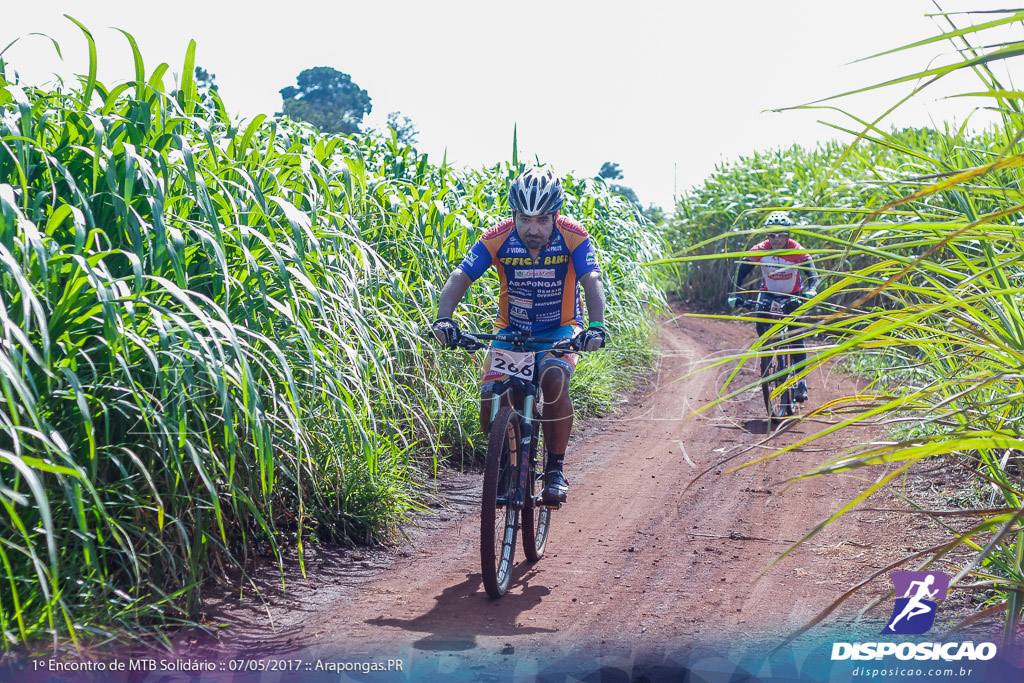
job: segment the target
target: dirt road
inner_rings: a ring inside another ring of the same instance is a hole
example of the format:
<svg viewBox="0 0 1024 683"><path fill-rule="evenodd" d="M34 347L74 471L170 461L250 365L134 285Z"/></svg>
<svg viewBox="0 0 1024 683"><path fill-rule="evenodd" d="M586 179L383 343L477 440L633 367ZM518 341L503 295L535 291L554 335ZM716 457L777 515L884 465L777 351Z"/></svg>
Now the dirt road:
<svg viewBox="0 0 1024 683"><path fill-rule="evenodd" d="M911 546L926 547L927 524L911 531L906 518L877 512L848 515L769 569L780 552L862 490L867 482L851 474L784 484L837 451L867 437L862 433L845 433L776 459L731 473L730 468L813 434L823 422L809 421L779 435L764 434L760 394L752 391L696 416L692 412L716 398L731 366L693 372L753 341L750 326L683 315L661 325L658 378L619 414L590 421L575 437L565 466L572 486L568 503L555 514L547 555L535 565L519 560L508 596L490 600L480 586L477 511L479 474L451 475L444 487L450 504L428 519L398 549L315 555L308 562L308 579L290 578L288 593L270 590L271 605L253 612L211 603L211 621L243 620L239 626L225 629L219 651L223 657L284 657L306 662L402 660L407 679L526 679L538 674L553 680L577 680L596 672L612 681L689 670L727 671L764 661L765 652L826 607L850 587L905 554ZM825 626L852 640L849 618L869 601L893 588L885 575L826 620ZM820 371L810 378L811 406L853 392L852 379ZM868 615L866 632L877 634L892 600ZM736 380L744 384L755 379L745 368Z"/></svg>

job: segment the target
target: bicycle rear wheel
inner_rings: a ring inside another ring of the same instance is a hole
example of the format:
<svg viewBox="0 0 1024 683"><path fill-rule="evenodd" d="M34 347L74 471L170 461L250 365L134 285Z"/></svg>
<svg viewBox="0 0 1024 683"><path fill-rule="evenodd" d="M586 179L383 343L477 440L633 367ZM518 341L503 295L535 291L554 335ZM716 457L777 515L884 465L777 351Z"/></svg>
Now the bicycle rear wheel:
<svg viewBox="0 0 1024 683"><path fill-rule="evenodd" d="M531 472L527 479L526 503L522 512L522 541L525 555L529 561L535 562L542 558L545 551L550 527L551 511L537 499L538 492L543 490L543 475L545 464L545 458L542 438L541 417L540 409L535 409L534 434L531 445ZM541 403L538 397L537 405Z"/></svg>
<svg viewBox="0 0 1024 683"><path fill-rule="evenodd" d="M516 488L516 457L520 436L520 418L518 413L509 406L503 406L491 422L485 466L481 507L481 531L480 546L482 579L486 592L493 598L499 598L507 592L514 558L516 538L519 521L519 511L511 504Z"/></svg>

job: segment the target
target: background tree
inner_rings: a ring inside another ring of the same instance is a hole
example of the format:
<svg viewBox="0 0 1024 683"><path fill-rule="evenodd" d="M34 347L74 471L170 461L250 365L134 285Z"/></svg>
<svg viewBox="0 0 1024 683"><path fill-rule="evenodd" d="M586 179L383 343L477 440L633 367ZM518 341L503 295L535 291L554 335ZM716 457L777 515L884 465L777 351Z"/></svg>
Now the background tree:
<svg viewBox="0 0 1024 683"><path fill-rule="evenodd" d="M367 92L354 83L349 75L329 67L315 67L302 71L297 78L297 86L288 86L279 91L283 99L283 113L293 119L307 121L325 133L357 134L363 117L371 111L371 99Z"/></svg>
<svg viewBox="0 0 1024 683"><path fill-rule="evenodd" d="M610 184L609 187L615 192L623 196L639 208L641 205L638 196L632 188L627 186L616 184Z"/></svg>
<svg viewBox="0 0 1024 683"><path fill-rule="evenodd" d="M608 181L615 180L623 178L623 173L618 163L614 162L604 162L598 174L599 177ZM609 181L608 185L611 190L625 197L639 208L641 207L638 197L633 189L627 186L611 183Z"/></svg>
<svg viewBox="0 0 1024 683"><path fill-rule="evenodd" d="M401 115L400 111L393 111L388 114L387 119L387 126L395 132L398 142L403 144L412 145L416 143L418 135L418 130L410 117Z"/></svg>
<svg viewBox="0 0 1024 683"><path fill-rule="evenodd" d="M599 172L599 177L609 180L622 179L623 175L618 163L612 162L604 162Z"/></svg>
<svg viewBox="0 0 1024 683"><path fill-rule="evenodd" d="M201 91L210 91L217 90L218 86L215 82L215 75L200 66L196 66L194 76L197 89Z"/></svg>
<svg viewBox="0 0 1024 683"><path fill-rule="evenodd" d="M196 66L194 72L194 79L197 91L201 102L208 106L212 105L219 100L219 95L218 86L215 81L215 75L200 66Z"/></svg>

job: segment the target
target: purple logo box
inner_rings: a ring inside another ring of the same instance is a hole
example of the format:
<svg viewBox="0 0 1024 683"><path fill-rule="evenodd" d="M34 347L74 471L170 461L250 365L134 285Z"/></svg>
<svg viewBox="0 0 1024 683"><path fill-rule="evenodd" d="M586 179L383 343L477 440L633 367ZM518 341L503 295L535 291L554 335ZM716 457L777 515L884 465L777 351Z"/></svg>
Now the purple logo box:
<svg viewBox="0 0 1024 683"><path fill-rule="evenodd" d="M910 597L913 592L910 587L912 583L926 584L931 595L926 598L935 601L940 601L946 598L949 585L949 577L942 571L896 571L891 573L891 577L897 598Z"/></svg>

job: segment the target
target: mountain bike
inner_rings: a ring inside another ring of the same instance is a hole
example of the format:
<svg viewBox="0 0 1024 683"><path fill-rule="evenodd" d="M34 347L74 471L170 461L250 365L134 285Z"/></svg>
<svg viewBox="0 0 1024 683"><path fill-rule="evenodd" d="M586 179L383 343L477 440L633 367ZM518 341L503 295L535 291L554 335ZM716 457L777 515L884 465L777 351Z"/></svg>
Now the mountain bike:
<svg viewBox="0 0 1024 683"><path fill-rule="evenodd" d="M548 339L532 337L525 333L463 333L456 346L469 350L489 348L480 341L501 341L512 345L511 349L491 347L491 367L508 375L508 379L495 383L481 501L481 530L480 543L482 579L486 592L494 599L507 593L514 559L516 540L521 520L523 550L528 560L534 563L543 556L547 544L552 512L560 507L560 503L548 504L542 500L544 464L540 445L543 404L540 385L539 356L547 351L558 355L578 351L569 339Z"/></svg>
<svg viewBox="0 0 1024 683"><path fill-rule="evenodd" d="M769 426L795 414L796 410L795 387L787 383L793 363L788 342L791 332L789 325L783 325L777 335L762 345L764 355L760 356L761 388ZM803 299L797 296L762 291L760 295L770 300L769 310L760 313L761 318L772 324L785 318L802 303ZM744 307L757 310L758 300L742 299L739 303Z"/></svg>

